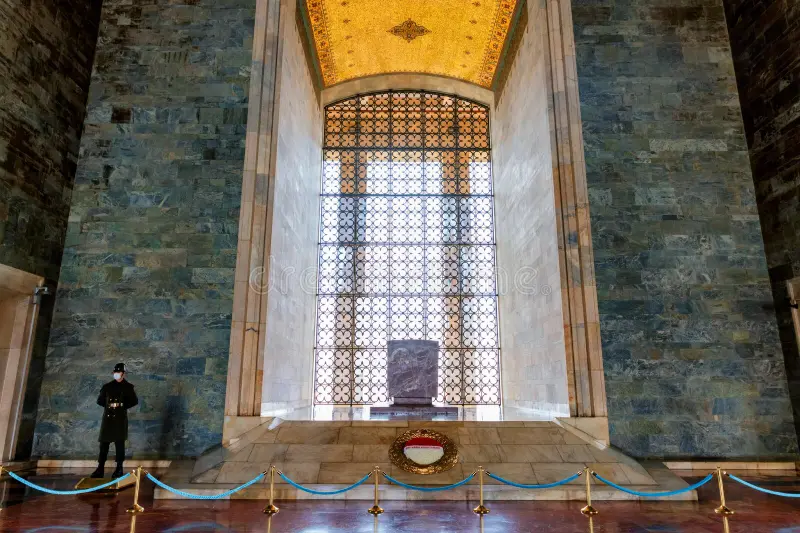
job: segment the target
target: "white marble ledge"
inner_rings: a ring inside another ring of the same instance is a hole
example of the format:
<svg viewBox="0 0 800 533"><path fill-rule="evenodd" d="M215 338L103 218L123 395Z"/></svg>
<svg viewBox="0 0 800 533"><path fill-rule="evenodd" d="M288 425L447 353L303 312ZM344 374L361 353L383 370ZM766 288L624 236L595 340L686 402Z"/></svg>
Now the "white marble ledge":
<svg viewBox="0 0 800 533"><path fill-rule="evenodd" d="M701 471L710 472L719 467L724 470L741 471L757 471L762 474L776 473L776 475L786 475L786 473L796 472L797 463L791 462L755 462L733 461L665 461L664 465L671 470L678 471Z"/></svg>

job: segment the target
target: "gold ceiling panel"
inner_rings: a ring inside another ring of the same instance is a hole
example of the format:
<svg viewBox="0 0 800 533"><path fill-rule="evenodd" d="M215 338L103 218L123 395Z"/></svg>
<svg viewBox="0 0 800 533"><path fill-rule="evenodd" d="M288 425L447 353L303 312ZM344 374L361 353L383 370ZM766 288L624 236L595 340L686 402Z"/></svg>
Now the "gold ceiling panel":
<svg viewBox="0 0 800 533"><path fill-rule="evenodd" d="M489 88L492 83L504 46L516 5L518 0L306 0L309 21L325 87L351 79L378 74L403 72L424 73L458 78Z"/></svg>

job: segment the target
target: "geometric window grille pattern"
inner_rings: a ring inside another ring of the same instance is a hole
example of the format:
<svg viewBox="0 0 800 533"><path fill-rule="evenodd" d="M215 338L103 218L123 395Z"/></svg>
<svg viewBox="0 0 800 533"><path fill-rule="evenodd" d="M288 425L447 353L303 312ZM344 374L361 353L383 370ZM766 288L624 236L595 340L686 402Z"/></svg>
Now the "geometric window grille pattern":
<svg viewBox="0 0 800 533"><path fill-rule="evenodd" d="M488 108L454 96L423 92L394 91L360 96L326 106L325 115L315 358L315 404L369 404L388 401L386 382L386 340L399 339L430 339L440 343L438 401L464 405L500 404L500 379L494 227Z"/></svg>

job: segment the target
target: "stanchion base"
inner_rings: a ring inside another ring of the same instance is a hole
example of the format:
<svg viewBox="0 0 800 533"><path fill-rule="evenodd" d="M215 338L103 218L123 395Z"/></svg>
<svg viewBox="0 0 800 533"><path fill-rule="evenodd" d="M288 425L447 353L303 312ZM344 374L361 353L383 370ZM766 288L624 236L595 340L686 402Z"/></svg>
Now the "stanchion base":
<svg viewBox="0 0 800 533"><path fill-rule="evenodd" d="M375 505L368 509L368 513L369 513L376 516L383 513L384 511L380 506L376 505Z"/></svg>
<svg viewBox="0 0 800 533"><path fill-rule="evenodd" d="M82 490L96 487L114 480L111 478L82 478L75 486L75 490ZM116 483L97 492L116 492L135 485L135 476L131 475L120 482Z"/></svg>
<svg viewBox="0 0 800 533"><path fill-rule="evenodd" d="M490 513L490 509L481 504L473 509L474 514L483 515Z"/></svg>
<svg viewBox="0 0 800 533"><path fill-rule="evenodd" d="M580 512L584 515L588 517L590 517L595 516L599 514L599 511L594 508L594 507L590 505L586 505L588 506L583 507Z"/></svg>
<svg viewBox="0 0 800 533"><path fill-rule="evenodd" d="M715 513L724 516L730 516L734 514L734 511L730 509L726 506L724 505L719 506L721 507L715 508Z"/></svg>
<svg viewBox="0 0 800 533"><path fill-rule="evenodd" d="M126 510L126 512L132 514L136 514L144 512L145 509L141 506L137 504L134 504L134 505Z"/></svg>
<svg viewBox="0 0 800 533"><path fill-rule="evenodd" d="M269 516L275 515L279 512L279 508L273 504L269 504L264 508L263 513Z"/></svg>

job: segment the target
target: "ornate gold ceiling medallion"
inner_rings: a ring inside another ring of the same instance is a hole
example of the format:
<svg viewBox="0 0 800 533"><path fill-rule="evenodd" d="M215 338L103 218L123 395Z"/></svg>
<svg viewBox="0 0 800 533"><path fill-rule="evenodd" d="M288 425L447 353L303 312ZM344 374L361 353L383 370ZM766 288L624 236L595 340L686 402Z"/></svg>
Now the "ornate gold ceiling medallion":
<svg viewBox="0 0 800 533"><path fill-rule="evenodd" d="M418 429L405 432L398 437L391 446L389 453L392 464L406 471L418 474L427 475L444 472L453 468L458 462L458 449L454 442L445 435L429 429Z"/></svg>
<svg viewBox="0 0 800 533"><path fill-rule="evenodd" d="M388 32L402 38L408 42L410 42L419 37L432 32L426 28L416 23L410 18L400 24L391 28Z"/></svg>

